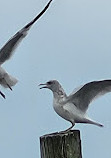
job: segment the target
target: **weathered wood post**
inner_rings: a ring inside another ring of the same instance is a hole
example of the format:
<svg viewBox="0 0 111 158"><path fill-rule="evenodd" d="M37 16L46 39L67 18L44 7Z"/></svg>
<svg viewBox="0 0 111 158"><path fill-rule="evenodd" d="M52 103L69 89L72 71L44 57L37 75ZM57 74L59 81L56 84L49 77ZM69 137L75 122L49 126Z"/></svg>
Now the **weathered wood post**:
<svg viewBox="0 0 111 158"><path fill-rule="evenodd" d="M80 131L78 130L72 130L65 134L59 133L55 133L47 135L45 135L41 137L40 138L40 146L41 154L41 158L82 158L81 145L80 135Z"/></svg>

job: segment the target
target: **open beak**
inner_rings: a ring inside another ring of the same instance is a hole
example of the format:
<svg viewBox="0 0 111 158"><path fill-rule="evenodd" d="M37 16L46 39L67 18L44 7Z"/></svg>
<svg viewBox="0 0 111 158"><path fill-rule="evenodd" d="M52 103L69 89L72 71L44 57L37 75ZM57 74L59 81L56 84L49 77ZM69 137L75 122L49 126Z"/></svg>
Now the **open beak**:
<svg viewBox="0 0 111 158"><path fill-rule="evenodd" d="M40 84L38 85L43 87L39 87L41 88L39 89L48 88L46 83L44 84Z"/></svg>

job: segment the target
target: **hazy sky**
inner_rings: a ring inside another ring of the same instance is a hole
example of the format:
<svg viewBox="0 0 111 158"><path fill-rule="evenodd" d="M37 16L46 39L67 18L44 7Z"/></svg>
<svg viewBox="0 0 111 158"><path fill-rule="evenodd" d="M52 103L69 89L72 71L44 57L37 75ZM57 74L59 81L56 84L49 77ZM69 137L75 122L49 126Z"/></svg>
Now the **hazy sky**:
<svg viewBox="0 0 111 158"><path fill-rule="evenodd" d="M64 130L70 126L68 122L59 117L54 111L52 105L52 93L48 90L39 90L38 84L43 83L51 79L58 79L68 94L72 92L74 88L93 80L111 79L111 0L53 0L51 6L38 22L32 27L28 34L19 47L10 61L6 62L3 66L8 72L19 80L18 84L14 87L12 92L8 89L1 89L6 95L6 100L0 97L0 158L40 158L39 141L39 137L45 134L52 133L58 131ZM95 101L91 104L88 112L90 117L96 121L103 124L105 128L100 128L93 125L86 125L80 124L75 126L75 129L79 129L81 132L83 158L110 158L111 152L111 95L110 93ZM0 5L0 47L2 47L5 42L20 29L37 15L44 7L48 1L48 0L1 0Z"/></svg>

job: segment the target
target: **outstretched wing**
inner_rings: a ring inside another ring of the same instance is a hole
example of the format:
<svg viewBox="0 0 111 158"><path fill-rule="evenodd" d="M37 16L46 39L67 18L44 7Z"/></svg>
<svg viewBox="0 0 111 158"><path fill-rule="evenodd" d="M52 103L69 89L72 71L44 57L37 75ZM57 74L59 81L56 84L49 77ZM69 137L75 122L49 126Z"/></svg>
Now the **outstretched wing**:
<svg viewBox="0 0 111 158"><path fill-rule="evenodd" d="M27 32L30 28L43 14L48 8L52 0L50 0L43 10L29 23L19 31L10 39L9 40L0 50L0 65L2 64L11 57L14 51L19 43L20 42L21 42L23 38L27 35Z"/></svg>
<svg viewBox="0 0 111 158"><path fill-rule="evenodd" d="M105 80L101 81L96 81L85 84L82 88L75 93L70 95L69 94L68 101L73 102L74 105L79 109L84 112L87 110L88 106L91 102L91 101L100 96L105 94L106 93L111 92L111 80Z"/></svg>

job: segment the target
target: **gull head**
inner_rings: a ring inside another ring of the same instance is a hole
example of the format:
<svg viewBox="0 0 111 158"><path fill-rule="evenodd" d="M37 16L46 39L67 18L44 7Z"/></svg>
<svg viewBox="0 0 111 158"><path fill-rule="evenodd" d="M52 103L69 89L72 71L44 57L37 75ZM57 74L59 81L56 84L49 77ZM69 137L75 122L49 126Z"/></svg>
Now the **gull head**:
<svg viewBox="0 0 111 158"><path fill-rule="evenodd" d="M47 88L53 91L53 92L57 92L61 87L61 86L57 80L51 80L43 84L38 85L43 87L40 87L40 89Z"/></svg>

